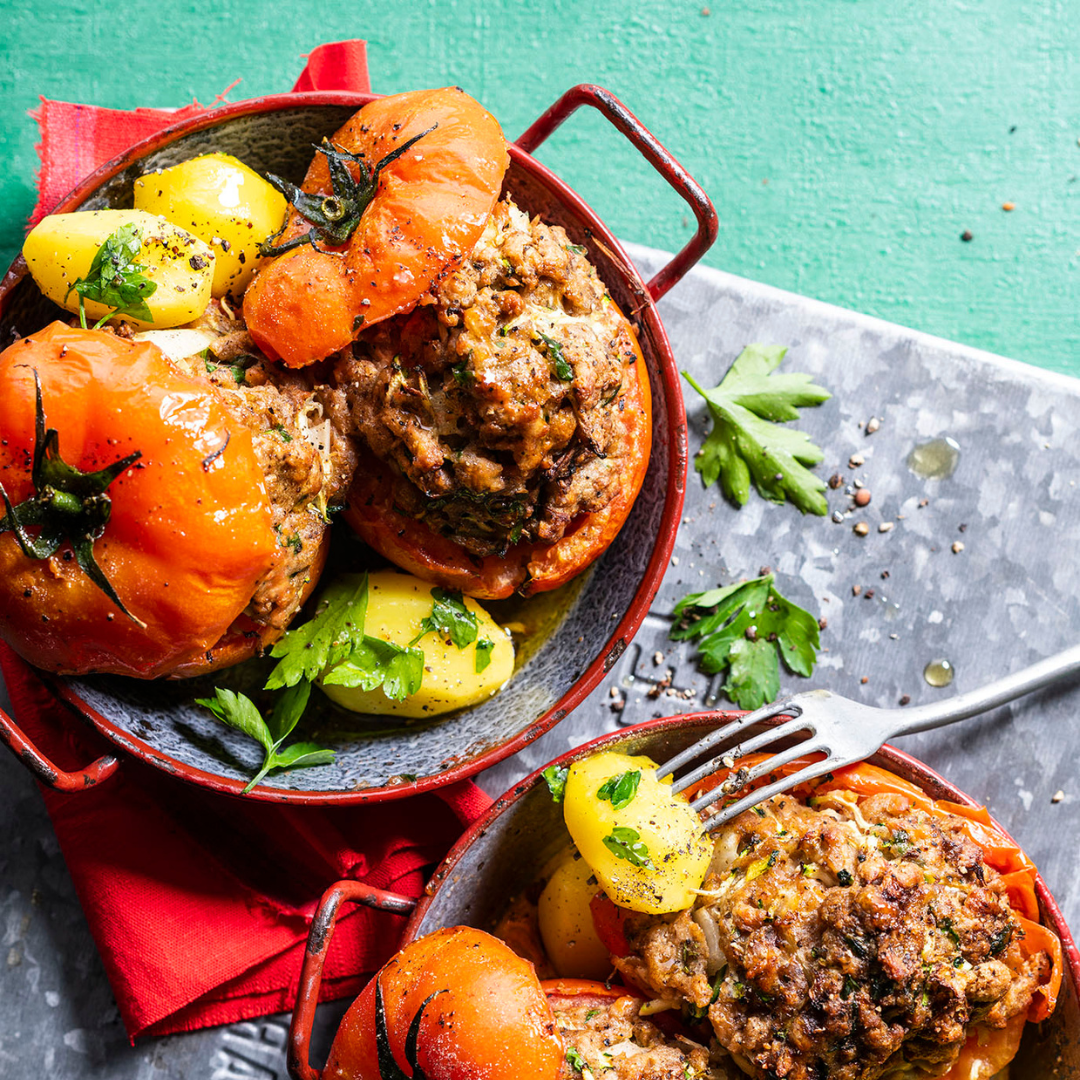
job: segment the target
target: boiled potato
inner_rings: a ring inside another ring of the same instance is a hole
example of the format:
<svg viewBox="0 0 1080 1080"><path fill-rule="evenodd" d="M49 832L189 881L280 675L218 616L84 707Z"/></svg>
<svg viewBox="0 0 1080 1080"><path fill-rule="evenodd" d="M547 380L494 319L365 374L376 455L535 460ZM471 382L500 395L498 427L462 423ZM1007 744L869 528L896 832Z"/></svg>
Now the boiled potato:
<svg viewBox="0 0 1080 1080"><path fill-rule="evenodd" d="M659 914L688 909L706 876L714 845L702 832L700 818L682 795L672 795L669 783L656 779L656 764L647 757L603 752L573 763L568 773L564 795L564 818L572 839L609 898L618 906L644 913ZM598 796L608 782L638 772L636 793L619 809L612 800Z"/></svg>
<svg viewBox="0 0 1080 1080"><path fill-rule="evenodd" d="M416 645L424 651L424 669L421 690L398 701L390 700L380 688L369 691L330 684L320 684L324 693L339 705L356 712L397 715L416 718L429 717L477 703L491 696L503 686L514 672L514 649L510 637L474 599L465 596L464 604L478 619L478 640L487 639L494 643L488 666L481 672L476 672L476 642L460 649L434 632L426 633ZM405 647L420 633L422 621L433 613L432 585L412 576L391 570L369 573L365 634Z"/></svg>
<svg viewBox="0 0 1080 1080"><path fill-rule="evenodd" d="M590 866L576 853L569 851L552 875L540 896L538 904L539 929L547 955L559 976L604 980L610 973L612 966L608 951L599 938L593 923L590 901L599 889Z"/></svg>
<svg viewBox="0 0 1080 1080"><path fill-rule="evenodd" d="M125 322L140 329L171 327L187 323L203 314L210 300L215 256L205 243L159 216L137 210L99 210L45 216L24 241L23 254L31 274L41 291L50 299L70 311L79 312L79 295L72 290L76 281L87 276L96 255L108 238L125 225L137 227L142 249L134 260L141 274L156 284L156 290L145 300L153 318L150 322L123 313L111 321ZM88 322L96 322L115 309L88 299L84 304Z"/></svg>
<svg viewBox="0 0 1080 1080"><path fill-rule="evenodd" d="M284 221L288 203L285 198L264 179L237 159L227 154L212 153L145 175L134 182L134 200L136 208L158 214L195 235L211 246L216 257L212 294L216 298L226 297L233 303L239 302L259 263L258 244L278 230Z"/></svg>

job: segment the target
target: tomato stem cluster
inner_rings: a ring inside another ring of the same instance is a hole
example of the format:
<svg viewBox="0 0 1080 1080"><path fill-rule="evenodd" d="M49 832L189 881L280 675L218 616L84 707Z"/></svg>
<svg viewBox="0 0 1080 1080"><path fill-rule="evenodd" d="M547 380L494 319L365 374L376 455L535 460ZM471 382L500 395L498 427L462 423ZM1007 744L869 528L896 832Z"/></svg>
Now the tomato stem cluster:
<svg viewBox="0 0 1080 1080"><path fill-rule="evenodd" d="M0 520L0 534L10 530L27 558L41 560L50 558L65 540L69 542L78 565L125 615L140 626L146 626L124 606L94 557L93 544L104 532L111 514L111 498L106 492L111 483L143 455L137 451L96 472L85 473L63 461L59 453L58 430L47 428L39 373L34 369L36 396L35 419L35 444L31 477L36 494L14 507L1 483L0 492L7 513ZM35 538L26 531L34 526L40 529Z"/></svg>
<svg viewBox="0 0 1080 1080"><path fill-rule="evenodd" d="M344 245L358 226L362 215L375 196L382 170L437 127L437 123L403 143L385 156L372 167L368 166L361 155L336 147L326 138L315 149L327 158L333 194L309 193L275 174L267 173L265 178L287 198L294 208L311 226L307 232L278 245L276 241L282 236L289 222L261 243L258 250L263 257L277 256L308 242L316 250L333 255L317 245L317 240L334 247ZM354 179L349 165L358 166L358 178Z"/></svg>

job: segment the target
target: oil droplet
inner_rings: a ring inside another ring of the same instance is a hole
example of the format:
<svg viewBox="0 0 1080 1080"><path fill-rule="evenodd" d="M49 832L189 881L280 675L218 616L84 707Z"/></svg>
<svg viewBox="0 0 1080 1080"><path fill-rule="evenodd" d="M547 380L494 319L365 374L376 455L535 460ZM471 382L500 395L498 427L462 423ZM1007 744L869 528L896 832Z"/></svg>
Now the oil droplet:
<svg viewBox="0 0 1080 1080"><path fill-rule="evenodd" d="M906 466L917 475L925 479L944 479L952 476L957 468L960 457L960 448L957 442L949 437L942 437L915 446L906 459Z"/></svg>
<svg viewBox="0 0 1080 1080"><path fill-rule="evenodd" d="M953 682L954 674L954 669L950 661L943 658L933 660L925 666L923 674L925 681L930 685L937 688L947 687Z"/></svg>

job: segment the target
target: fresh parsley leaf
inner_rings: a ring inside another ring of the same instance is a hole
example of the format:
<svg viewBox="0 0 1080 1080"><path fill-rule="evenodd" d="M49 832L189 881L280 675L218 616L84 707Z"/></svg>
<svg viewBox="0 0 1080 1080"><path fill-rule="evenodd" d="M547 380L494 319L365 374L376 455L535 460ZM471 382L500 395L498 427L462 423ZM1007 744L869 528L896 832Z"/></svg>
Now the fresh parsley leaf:
<svg viewBox="0 0 1080 1080"><path fill-rule="evenodd" d="M788 499L804 513L826 514L825 482L806 468L821 461L823 453L803 432L777 425L799 418L798 408L821 404L832 395L803 374L771 375L788 350L777 346L747 345L717 387L706 391L685 371L683 376L707 401L714 424L694 463L707 487L719 480L724 496L740 507L748 500L751 479L761 496L777 503Z"/></svg>
<svg viewBox="0 0 1080 1080"><path fill-rule="evenodd" d="M368 593L368 580L365 574L359 577L343 577L329 586L321 599L317 613L313 619L287 632L272 648L271 656L280 660L271 673L266 684L267 690L296 685L302 678L313 682L326 669L340 663L348 658L356 645L363 642Z"/></svg>
<svg viewBox="0 0 1080 1080"><path fill-rule="evenodd" d="M303 714L309 701L311 686L306 680L287 689L277 697L269 720L264 719L257 707L247 696L226 689L216 688L214 698L196 699L197 703L211 710L219 720L257 740L264 749L264 759L261 767L242 791L248 794L271 770L331 764L335 759L334 751L309 742L296 743L282 750L281 746L296 726Z"/></svg>
<svg viewBox="0 0 1080 1080"><path fill-rule="evenodd" d="M253 702L246 696L226 689L216 688L214 698L206 699L196 699L196 703L211 710L217 719L255 739L269 752L274 744L268 727L261 714Z"/></svg>
<svg viewBox="0 0 1080 1080"><path fill-rule="evenodd" d="M603 838L602 842L608 850L618 858L625 860L638 867L654 868L649 856L648 847L640 841L640 834L632 828L625 826L615 826L610 834Z"/></svg>
<svg viewBox="0 0 1080 1080"><path fill-rule="evenodd" d="M542 775L548 786L553 802L557 804L563 800L569 768L552 765L543 770Z"/></svg>
<svg viewBox="0 0 1080 1080"><path fill-rule="evenodd" d="M485 670L489 665L491 661L491 655L496 643L488 638L482 638L477 640L475 654L475 672L479 673Z"/></svg>
<svg viewBox="0 0 1080 1080"><path fill-rule="evenodd" d="M441 588L435 588L430 591L434 601L431 615L422 620L420 632L410 644L414 645L430 632L436 632L450 639L457 648L464 648L478 638L478 623L476 615L466 607L461 593L448 591Z"/></svg>
<svg viewBox="0 0 1080 1080"><path fill-rule="evenodd" d="M628 771L608 779L597 791L597 798L602 801L609 801L615 810L621 809L628 805L636 795L641 777L641 770Z"/></svg>
<svg viewBox="0 0 1080 1080"><path fill-rule="evenodd" d="M279 423L272 426L269 430L279 435L283 442L288 443L292 441L293 437L288 431L283 424Z"/></svg>
<svg viewBox="0 0 1080 1080"><path fill-rule="evenodd" d="M347 658L333 666L323 677L324 684L359 688L368 691L381 687L385 695L392 700L399 701L419 690L422 684L424 657L422 649L401 646L366 635L362 641L356 643Z"/></svg>
<svg viewBox="0 0 1080 1080"><path fill-rule="evenodd" d="M564 245L565 250L578 254L586 254L586 249L584 246L572 244Z"/></svg>
<svg viewBox="0 0 1080 1080"><path fill-rule="evenodd" d="M775 699L780 690L777 652L791 672L804 676L812 675L820 643L820 629L815 616L778 594L772 574L768 575L684 597L674 608L676 622L669 634L674 640L698 640L701 669L710 674L728 671L724 692L742 708L752 710Z"/></svg>
<svg viewBox="0 0 1080 1080"><path fill-rule="evenodd" d="M145 301L157 290L157 284L141 273L146 267L135 261L142 249L141 231L136 224L128 224L121 227L109 236L95 254L86 276L77 280L65 296L74 291L79 295L79 314L82 327L86 329L85 301L89 300L115 309L102 317L95 325L94 330L116 315L127 314L146 322L153 322L153 316Z"/></svg>
<svg viewBox="0 0 1080 1080"><path fill-rule="evenodd" d="M311 742L294 743L276 755L274 767L279 768L306 767L333 763L335 759L335 752Z"/></svg>
<svg viewBox="0 0 1080 1080"><path fill-rule="evenodd" d="M287 688L276 698L270 718L266 725L274 743L280 745L291 733L306 709L310 696L311 684L305 680L292 687Z"/></svg>
<svg viewBox="0 0 1080 1080"><path fill-rule="evenodd" d="M552 360L556 376L561 381L568 382L574 379L574 370L563 354L563 345L559 341L544 334L538 332L538 336L543 343L547 354Z"/></svg>
<svg viewBox="0 0 1080 1080"><path fill-rule="evenodd" d="M463 361L451 368L451 373L456 383L460 386L465 386L472 382L474 378L473 374L468 368L467 361Z"/></svg>

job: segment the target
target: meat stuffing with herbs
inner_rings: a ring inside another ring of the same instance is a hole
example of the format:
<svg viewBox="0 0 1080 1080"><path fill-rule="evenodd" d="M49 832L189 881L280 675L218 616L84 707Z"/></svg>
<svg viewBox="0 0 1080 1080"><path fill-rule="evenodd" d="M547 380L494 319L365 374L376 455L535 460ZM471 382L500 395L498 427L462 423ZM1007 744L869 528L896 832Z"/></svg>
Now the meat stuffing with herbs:
<svg viewBox="0 0 1080 1080"><path fill-rule="evenodd" d="M263 472L278 544L274 565L259 583L245 614L259 624L283 630L296 614L326 531L330 508L343 504L356 464L355 447L330 422L324 410L325 390L316 386L306 372L292 372L270 363L255 347L242 322L215 303L190 327L216 335L203 352L174 362L183 369L214 384L234 420L251 431L254 454Z"/></svg>
<svg viewBox="0 0 1080 1080"><path fill-rule="evenodd" d="M960 819L942 819L913 808L903 795L877 794L857 805L851 792L835 791L804 803L781 795L740 816L722 833L708 877L692 910L666 916L635 916L626 923L631 955L614 961L625 976L668 1002L708 1020L718 1040L743 1070L754 1077L793 1080L892 1080L943 1075L954 1062L973 1027L1000 1028L1028 1009L1046 956L1024 957L1018 943L1023 934L998 873L984 864L979 849L963 834Z"/></svg>
<svg viewBox="0 0 1080 1080"><path fill-rule="evenodd" d="M532 221L509 200L499 203L473 255L439 283L432 301L408 315L377 325L340 354L333 376L339 389L330 416L341 429L355 435L396 470L395 505L478 556L502 553L518 540L558 541L576 516L601 509L614 497L630 451L619 420L624 405L623 386L637 355L631 335L582 249L569 242L563 228Z"/></svg>
<svg viewBox="0 0 1080 1080"><path fill-rule="evenodd" d="M636 996L626 995L609 1001L591 1000L580 1005L560 1000L553 1008L557 1026L567 1048L566 1060L562 1072L563 1080L584 1076L587 1068L595 1080L726 1080L729 1074L713 1052L687 1036L665 1034L656 1024L639 1013L645 1002Z"/></svg>

